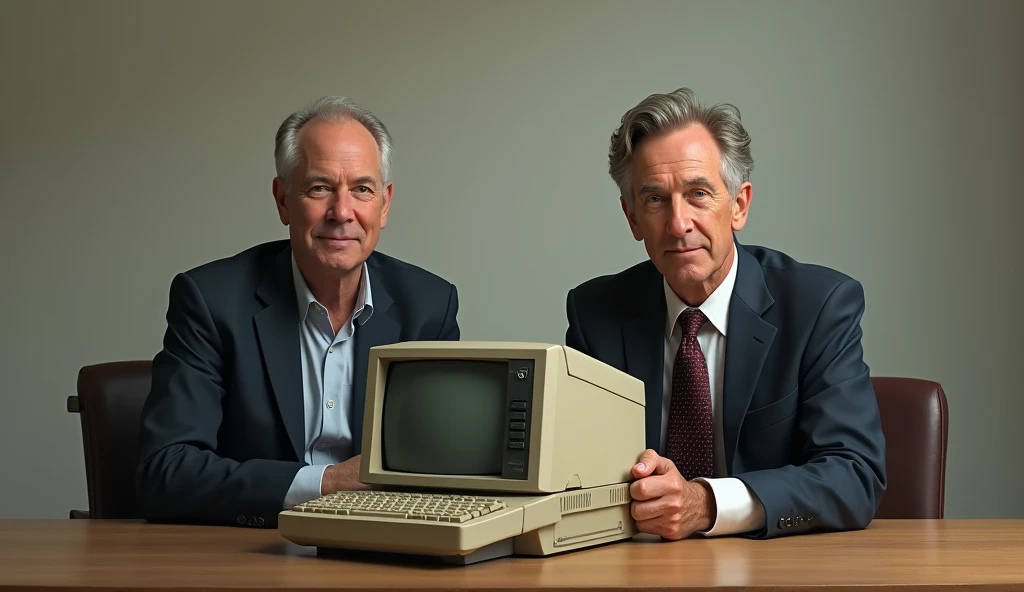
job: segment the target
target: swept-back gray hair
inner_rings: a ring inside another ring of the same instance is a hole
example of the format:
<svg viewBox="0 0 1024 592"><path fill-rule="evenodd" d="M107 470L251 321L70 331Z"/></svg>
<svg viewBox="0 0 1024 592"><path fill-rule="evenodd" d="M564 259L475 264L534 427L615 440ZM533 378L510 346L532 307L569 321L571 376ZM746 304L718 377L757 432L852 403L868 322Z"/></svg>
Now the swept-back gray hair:
<svg viewBox="0 0 1024 592"><path fill-rule="evenodd" d="M374 138L380 153L380 170L383 183L387 183L391 178L394 149L392 139L386 127L374 114L345 97L337 96L327 96L314 101L303 109L292 114L280 125L275 138L275 163L277 175L285 180L298 160L297 143L297 136L302 127L309 122L318 119L325 119L334 121L353 120L364 126Z"/></svg>
<svg viewBox="0 0 1024 592"><path fill-rule="evenodd" d="M666 94L652 94L622 116L620 126L612 133L609 154L609 173L624 197L629 197L628 203L632 205L634 197L628 173L636 146L647 136L682 128L692 123L698 123L704 126L714 138L721 153L721 173L731 198L735 197L741 185L749 180L754 165L750 150L750 137L742 124L739 110L731 104L720 104L709 107L702 104L695 92L687 88L681 88Z"/></svg>

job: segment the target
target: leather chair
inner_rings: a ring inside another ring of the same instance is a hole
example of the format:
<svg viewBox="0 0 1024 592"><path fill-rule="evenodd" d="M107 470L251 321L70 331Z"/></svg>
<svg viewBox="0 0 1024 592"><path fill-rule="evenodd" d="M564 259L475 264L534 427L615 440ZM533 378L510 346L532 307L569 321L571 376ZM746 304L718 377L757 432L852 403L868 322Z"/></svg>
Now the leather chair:
<svg viewBox="0 0 1024 592"><path fill-rule="evenodd" d="M151 385L151 361L126 361L106 363L83 367L78 376L78 395L67 398L68 411L80 413L89 503L89 513L71 510L71 517L112 518L134 519L140 517L135 494L135 472L138 459L138 435L141 410ZM872 381L880 409L882 428L885 436L888 486L875 518L942 518L944 513L944 492L948 429L948 409L944 391L937 382L910 378L874 377Z"/></svg>
<svg viewBox="0 0 1024 592"><path fill-rule="evenodd" d="M875 515L875 519L941 519L944 515L944 494L948 428L948 411L946 397L940 383L918 379L891 377L873 377L872 381L880 409L882 428L886 440L887 490Z"/></svg>
<svg viewBox="0 0 1024 592"><path fill-rule="evenodd" d="M67 411L80 413L89 506L88 513L72 510L70 518L123 519L136 519L141 517L136 499L135 474L138 458L138 439L141 410L151 386L151 361L122 361L86 366L79 371L76 396L67 397Z"/></svg>

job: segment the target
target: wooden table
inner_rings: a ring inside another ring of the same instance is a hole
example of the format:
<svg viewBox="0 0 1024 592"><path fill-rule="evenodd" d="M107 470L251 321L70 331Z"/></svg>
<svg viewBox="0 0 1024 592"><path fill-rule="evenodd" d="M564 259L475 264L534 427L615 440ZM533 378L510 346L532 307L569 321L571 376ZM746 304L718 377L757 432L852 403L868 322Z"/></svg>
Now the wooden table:
<svg viewBox="0 0 1024 592"><path fill-rule="evenodd" d="M329 588L420 590L486 589L491 590L554 589L590 590L621 589L634 590L729 587L734 590L805 590L824 586L834 590L894 589L919 591L959 586L964 590L1024 590L1024 520L974 521L876 521L866 531L794 536L761 542L735 538L697 539L668 543L652 539L640 539L548 558L506 558L464 567L417 560L365 556L343 559L316 558L314 550L288 543L274 530L227 527L202 527L82 520L0 520L0 589L32 588L189 590L194 589L275 590L309 590Z"/></svg>

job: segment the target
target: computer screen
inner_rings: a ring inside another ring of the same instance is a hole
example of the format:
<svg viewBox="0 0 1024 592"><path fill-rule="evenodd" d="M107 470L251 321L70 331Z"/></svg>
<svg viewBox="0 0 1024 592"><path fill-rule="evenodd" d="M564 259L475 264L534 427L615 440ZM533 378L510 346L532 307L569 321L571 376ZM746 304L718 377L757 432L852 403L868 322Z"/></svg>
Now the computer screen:
<svg viewBox="0 0 1024 592"><path fill-rule="evenodd" d="M382 453L384 469L391 471L445 475L501 475L504 445L502 430L494 428L503 424L506 398L507 366L499 361L455 360L397 361L389 366L384 392Z"/></svg>
<svg viewBox="0 0 1024 592"><path fill-rule="evenodd" d="M407 342L375 347L370 350L364 419L361 481L370 484L436 489L547 493L619 483L630 480L629 470L645 447L643 382L564 345L492 342Z"/></svg>

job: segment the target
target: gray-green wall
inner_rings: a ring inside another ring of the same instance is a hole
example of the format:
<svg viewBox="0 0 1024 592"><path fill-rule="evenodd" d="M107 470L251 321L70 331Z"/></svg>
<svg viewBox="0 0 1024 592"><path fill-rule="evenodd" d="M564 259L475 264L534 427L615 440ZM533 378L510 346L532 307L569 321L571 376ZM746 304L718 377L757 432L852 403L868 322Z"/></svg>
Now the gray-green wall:
<svg viewBox="0 0 1024 592"><path fill-rule="evenodd" d="M0 314L0 517L60 517L87 504L78 418L63 410L82 364L151 357L159 347L170 278L178 271L284 235L271 199L273 133L285 115L321 94L347 94L378 113L392 130L398 148L395 201L380 249L438 272L458 285L462 299L461 323L465 339L563 341L565 291L586 278L623 269L646 256L629 234L605 168L608 137L623 111L648 94L691 85L705 100L738 104L753 138L755 198L743 242L771 245L803 260L833 266L863 281L867 296L864 345L873 374L931 377L947 388L951 417L947 483L948 517L1024 517L1021 363L1021 261L1013 235L1021 223L1023 2L830 1L776 2L448 2L16 2L0 1L0 244L3 284Z"/></svg>

